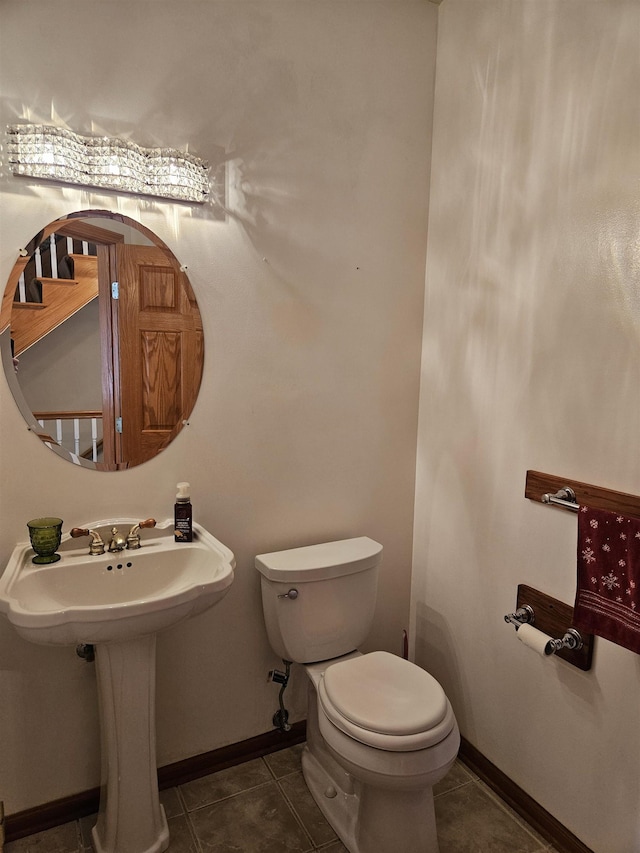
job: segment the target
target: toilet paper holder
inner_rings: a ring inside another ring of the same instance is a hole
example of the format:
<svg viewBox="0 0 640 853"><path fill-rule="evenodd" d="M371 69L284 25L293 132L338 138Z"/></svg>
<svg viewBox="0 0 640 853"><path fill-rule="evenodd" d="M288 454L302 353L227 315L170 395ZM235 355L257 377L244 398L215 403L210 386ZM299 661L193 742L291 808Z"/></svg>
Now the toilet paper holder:
<svg viewBox="0 0 640 853"><path fill-rule="evenodd" d="M563 649L578 650L582 648L584 644L580 632L576 629L572 627L567 629L562 638L550 638L545 648L545 654L552 654ZM504 621L515 625L516 629L526 624L535 625L535 614L531 605L525 605L512 613L504 616Z"/></svg>
<svg viewBox="0 0 640 853"><path fill-rule="evenodd" d="M524 605L513 613L504 615L504 621L513 624L517 629L524 624L534 624L535 620L535 614L532 607L529 605Z"/></svg>
<svg viewBox="0 0 640 853"><path fill-rule="evenodd" d="M546 594L521 583L518 587L516 610L504 616L504 621L513 625L517 630L524 625L531 625L550 637L543 653L549 655L554 654L566 661L585 671L591 669L593 649L593 635L581 633L573 625L573 607L557 600Z"/></svg>

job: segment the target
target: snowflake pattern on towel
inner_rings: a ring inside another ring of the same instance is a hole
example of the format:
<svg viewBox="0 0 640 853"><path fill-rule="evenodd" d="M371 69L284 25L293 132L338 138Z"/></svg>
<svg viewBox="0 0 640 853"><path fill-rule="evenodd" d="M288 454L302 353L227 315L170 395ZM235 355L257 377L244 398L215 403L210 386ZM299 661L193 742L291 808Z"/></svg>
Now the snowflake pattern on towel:
<svg viewBox="0 0 640 853"><path fill-rule="evenodd" d="M602 510L596 510L581 506L578 522L578 588L574 611L576 625L640 653L640 597L638 593L638 582L640 578L640 519L634 519Z"/></svg>
<svg viewBox="0 0 640 853"><path fill-rule="evenodd" d="M627 566L628 556L627 540L629 535L623 526L634 525L639 529L632 531L633 538L640 540L640 522L617 515L615 520L589 517L588 523L594 536L585 536L582 541L586 547L581 549L582 560L588 565L598 563L604 567L601 574L590 574L591 586L596 588L599 592L612 592L621 587L621 583L626 586L625 594L630 598L629 605L634 611L639 607L634 595L637 583L631 578L627 585L625 570ZM614 552L618 558L615 562L618 575L613 573L611 556ZM595 512L584 506L579 511L591 515ZM599 561L595 546L602 552L602 557ZM598 542L594 541L598 530ZM617 595L616 600L623 601ZM640 547L638 556L640 559Z"/></svg>

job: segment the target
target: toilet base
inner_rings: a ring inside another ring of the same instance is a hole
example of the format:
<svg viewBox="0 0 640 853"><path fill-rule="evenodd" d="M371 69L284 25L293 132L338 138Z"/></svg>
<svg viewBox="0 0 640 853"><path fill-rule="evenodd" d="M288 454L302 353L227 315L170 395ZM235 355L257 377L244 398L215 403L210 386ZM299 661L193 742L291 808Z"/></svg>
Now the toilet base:
<svg viewBox="0 0 640 853"><path fill-rule="evenodd" d="M318 807L350 853L396 853L400 849L405 853L439 853L436 829L432 788L415 791L379 789L362 783L340 768L328 752L321 748L319 758L306 746L302 756L302 770L305 781Z"/></svg>

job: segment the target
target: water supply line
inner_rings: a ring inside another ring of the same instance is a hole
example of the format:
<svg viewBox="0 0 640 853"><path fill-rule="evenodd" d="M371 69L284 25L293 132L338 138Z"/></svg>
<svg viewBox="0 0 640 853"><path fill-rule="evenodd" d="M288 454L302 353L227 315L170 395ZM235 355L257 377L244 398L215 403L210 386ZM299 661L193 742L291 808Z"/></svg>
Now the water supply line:
<svg viewBox="0 0 640 853"><path fill-rule="evenodd" d="M284 705L283 699L283 695L289 681L291 665L291 661L283 659L286 671L276 670L269 671L269 679L272 681L281 685L278 698L279 704L279 710L273 715L273 726L283 732L287 732L291 730L291 726L288 722L289 714Z"/></svg>

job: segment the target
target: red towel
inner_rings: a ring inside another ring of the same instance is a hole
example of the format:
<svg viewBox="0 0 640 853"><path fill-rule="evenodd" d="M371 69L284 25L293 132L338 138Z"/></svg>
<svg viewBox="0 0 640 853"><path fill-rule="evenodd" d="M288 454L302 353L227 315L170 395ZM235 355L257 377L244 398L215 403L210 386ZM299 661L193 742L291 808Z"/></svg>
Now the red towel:
<svg viewBox="0 0 640 853"><path fill-rule="evenodd" d="M640 519L634 519L610 512L582 506L578 514L578 544L577 551L578 573L577 593L574 608L574 625L579 629L595 634L640 654Z"/></svg>

